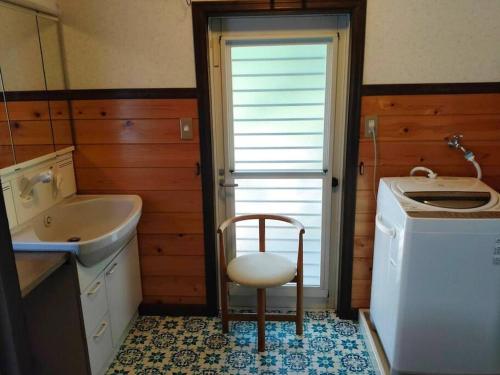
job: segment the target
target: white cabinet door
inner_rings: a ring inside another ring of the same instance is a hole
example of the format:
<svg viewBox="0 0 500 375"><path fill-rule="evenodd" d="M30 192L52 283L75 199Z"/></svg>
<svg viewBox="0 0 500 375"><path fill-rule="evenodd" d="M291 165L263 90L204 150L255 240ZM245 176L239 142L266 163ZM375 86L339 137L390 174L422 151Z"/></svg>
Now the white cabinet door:
<svg viewBox="0 0 500 375"><path fill-rule="evenodd" d="M113 339L113 347L119 345L120 339L142 300L142 295L138 249L137 237L134 237L111 263L105 270L105 277L108 302L111 324L111 331Z"/></svg>

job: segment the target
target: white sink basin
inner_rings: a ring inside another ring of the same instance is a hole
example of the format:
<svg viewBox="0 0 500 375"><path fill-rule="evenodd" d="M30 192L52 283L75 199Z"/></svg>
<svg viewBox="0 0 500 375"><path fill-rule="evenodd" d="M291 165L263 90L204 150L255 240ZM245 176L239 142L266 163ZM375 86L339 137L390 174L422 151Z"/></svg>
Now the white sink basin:
<svg viewBox="0 0 500 375"><path fill-rule="evenodd" d="M134 234L142 211L142 201L140 197L135 195L76 195L65 200L28 222L12 234L13 247L15 251L67 251L74 252L83 265L89 267L97 263L122 247Z"/></svg>

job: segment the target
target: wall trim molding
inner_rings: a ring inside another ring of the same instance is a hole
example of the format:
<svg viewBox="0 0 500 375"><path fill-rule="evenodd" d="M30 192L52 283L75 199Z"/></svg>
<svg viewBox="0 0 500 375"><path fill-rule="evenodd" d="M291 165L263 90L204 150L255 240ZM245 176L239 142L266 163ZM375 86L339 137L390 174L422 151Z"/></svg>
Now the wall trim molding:
<svg viewBox="0 0 500 375"><path fill-rule="evenodd" d="M395 95L421 95L444 94L473 94L496 93L500 93L500 82L480 82L476 83L434 83L412 84L380 84L362 85L362 96L368 96Z"/></svg>
<svg viewBox="0 0 500 375"><path fill-rule="evenodd" d="M68 90L67 99L72 100L112 99L197 99L197 92L196 88L125 88L123 89L99 89L77 90Z"/></svg>
<svg viewBox="0 0 500 375"><path fill-rule="evenodd" d="M36 91L9 91L4 94L8 101L31 101L54 100L89 100L122 99L198 99L198 88L124 88L122 89L91 89ZM479 82L477 83L434 83L412 84L373 84L363 85L361 91L363 96L398 95L419 95L442 94L469 94L500 93L500 82ZM4 97L0 95L0 102L4 102Z"/></svg>
<svg viewBox="0 0 500 375"><path fill-rule="evenodd" d="M126 88L124 89L90 89L78 90L24 91L9 91L5 93L6 101L32 101L55 100L94 100L117 99L197 99L197 92L196 88ZM0 102L4 101L3 94L0 98Z"/></svg>

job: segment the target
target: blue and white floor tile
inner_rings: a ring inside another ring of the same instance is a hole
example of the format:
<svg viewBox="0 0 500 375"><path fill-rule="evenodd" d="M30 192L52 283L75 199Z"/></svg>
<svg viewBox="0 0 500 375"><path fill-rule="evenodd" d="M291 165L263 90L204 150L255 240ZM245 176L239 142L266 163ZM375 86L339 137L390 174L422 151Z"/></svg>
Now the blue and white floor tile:
<svg viewBox="0 0 500 375"><path fill-rule="evenodd" d="M108 371L108 375L128 374L153 375L167 374L178 375L198 374L205 375L242 374L273 375L318 375L329 374L346 375L350 374L375 375L365 344L356 323L338 319L332 311L305 312L304 336L295 336L295 323L285 322L266 322L266 351L262 353L257 352L257 330L255 322L231 322L229 334L222 334L220 318L190 317L141 317L137 320Z"/></svg>

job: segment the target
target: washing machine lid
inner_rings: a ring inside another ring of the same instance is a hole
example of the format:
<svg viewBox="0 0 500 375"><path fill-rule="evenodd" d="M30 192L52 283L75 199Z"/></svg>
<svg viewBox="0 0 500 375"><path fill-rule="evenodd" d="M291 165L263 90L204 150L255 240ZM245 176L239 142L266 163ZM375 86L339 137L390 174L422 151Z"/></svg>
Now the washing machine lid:
<svg viewBox="0 0 500 375"><path fill-rule="evenodd" d="M466 210L470 212L487 209L495 205L498 200L498 193L482 182L474 178L444 177L438 177L434 179L423 177L407 177L395 179L392 184L392 190L401 198L408 200L421 208L460 211Z"/></svg>
<svg viewBox="0 0 500 375"><path fill-rule="evenodd" d="M407 192L403 195L409 198L420 203L430 205L435 207L453 209L471 209L481 207L486 205L490 202L492 197L490 192L451 191L435 191L423 192Z"/></svg>

